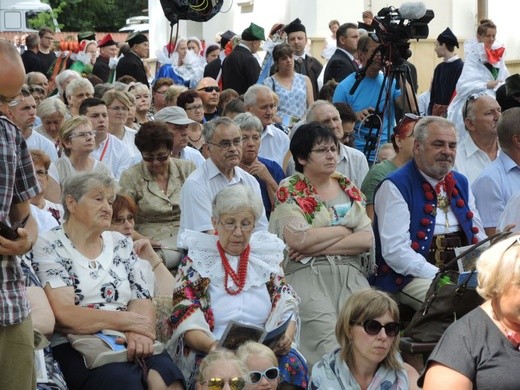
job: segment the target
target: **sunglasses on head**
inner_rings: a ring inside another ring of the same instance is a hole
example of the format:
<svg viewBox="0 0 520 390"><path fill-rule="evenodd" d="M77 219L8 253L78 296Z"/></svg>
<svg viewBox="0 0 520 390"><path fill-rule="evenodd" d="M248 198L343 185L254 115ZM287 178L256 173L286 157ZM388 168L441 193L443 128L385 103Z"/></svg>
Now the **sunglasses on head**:
<svg viewBox="0 0 520 390"><path fill-rule="evenodd" d="M384 328L385 332L388 337L394 337L398 335L400 330L398 322L390 322L384 325L382 325L378 320L372 320L368 319L362 323L351 323L351 325L358 325L362 326L367 334L374 336L379 334L382 328Z"/></svg>
<svg viewBox="0 0 520 390"><path fill-rule="evenodd" d="M398 123L394 128L394 134L401 136L405 134L402 134L405 129L406 126L410 123L414 123L412 127L412 132L407 136L409 137L413 136L414 132L415 123L417 122L423 117L410 113L405 113Z"/></svg>
<svg viewBox="0 0 520 390"><path fill-rule="evenodd" d="M220 92L220 87L216 86L209 86L207 87L199 88L198 91L203 91L208 93L215 92Z"/></svg>
<svg viewBox="0 0 520 390"><path fill-rule="evenodd" d="M251 371L249 372L250 382L252 384L256 384L261 381L262 377L265 377L267 380L272 381L277 379L279 375L279 369L276 367L271 367L262 372L258 371Z"/></svg>
<svg viewBox="0 0 520 390"><path fill-rule="evenodd" d="M465 102L463 109L463 119L465 119L467 118L469 103L476 100L485 94L484 92L479 92L481 93L475 93L468 96Z"/></svg>
<svg viewBox="0 0 520 390"><path fill-rule="evenodd" d="M241 378L232 378L228 380L222 378L215 377L207 381L200 384L207 384L208 390L218 390L223 389L226 383L228 383L230 390L243 390L245 386L245 381Z"/></svg>

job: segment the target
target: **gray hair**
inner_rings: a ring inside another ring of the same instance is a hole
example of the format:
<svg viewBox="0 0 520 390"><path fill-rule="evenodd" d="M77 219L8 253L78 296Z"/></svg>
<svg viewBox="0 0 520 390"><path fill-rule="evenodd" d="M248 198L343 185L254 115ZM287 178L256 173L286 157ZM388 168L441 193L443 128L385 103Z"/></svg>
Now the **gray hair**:
<svg viewBox="0 0 520 390"><path fill-rule="evenodd" d="M116 181L111 177L104 173L96 172L85 172L87 173L82 173L72 176L65 180L62 191L62 204L64 208L64 219L67 220L71 214L66 206L66 200L67 196L71 196L75 201L79 201L87 192L94 188L98 187L111 188L114 190L114 194L117 192Z"/></svg>
<svg viewBox="0 0 520 390"><path fill-rule="evenodd" d="M497 127L498 140L501 148L506 152L510 149L513 144L513 136L520 135L520 123L518 119L520 114L520 107L513 107L503 112L498 122Z"/></svg>
<svg viewBox="0 0 520 390"><path fill-rule="evenodd" d="M429 124L437 124L441 127L446 128L452 128L454 131L458 141L458 135L454 125L453 122L445 118L436 116L427 116L420 119L416 124L414 128L414 134L415 140L419 142L422 145L428 137L429 131Z"/></svg>
<svg viewBox="0 0 520 390"><path fill-rule="evenodd" d="M47 76L44 74L40 72L34 71L27 73L25 79L25 84L29 85L30 86L35 84L35 79L40 76L42 76L44 77L46 81L48 81Z"/></svg>
<svg viewBox="0 0 520 390"><path fill-rule="evenodd" d="M210 142L213 140L214 134L217 129L217 127L222 126L234 126L238 127L236 123L232 120L226 117L219 117L204 123L203 130L202 134L205 140Z"/></svg>
<svg viewBox="0 0 520 390"><path fill-rule="evenodd" d="M246 106L246 107L253 106L256 104L258 94L262 91L266 92L267 93L272 93L272 90L268 87L264 85L256 84L255 84L248 88L244 95L244 102Z"/></svg>
<svg viewBox="0 0 520 390"><path fill-rule="evenodd" d="M262 134L263 130L262 124L259 118L249 112L241 113L235 116L233 120L238 125L241 130L248 130L253 129L257 131L258 133Z"/></svg>
<svg viewBox="0 0 520 390"><path fill-rule="evenodd" d="M64 91L63 86L64 82L69 78L73 77L76 79L80 79L81 75L77 72L73 70L68 69L59 73L56 77L56 86L58 90L58 95L61 96L61 95Z"/></svg>
<svg viewBox="0 0 520 390"><path fill-rule="evenodd" d="M49 98L43 100L40 104L37 109L37 117L44 118L50 116L56 113L60 114L64 119L67 114L67 109L64 103L59 99L53 97Z"/></svg>
<svg viewBox="0 0 520 390"><path fill-rule="evenodd" d="M331 103L329 101L323 100L317 100L311 104L308 108L305 114L305 120L308 124L308 122L318 121L315 114L316 109L324 105L325 105L329 106L337 110L335 106ZM339 111L338 114L339 116Z"/></svg>
<svg viewBox="0 0 520 390"><path fill-rule="evenodd" d="M138 94L147 93L151 94L150 88L146 85L142 83L138 82L136 82L133 86L133 88L128 91L134 94L134 96Z"/></svg>
<svg viewBox="0 0 520 390"><path fill-rule="evenodd" d="M261 198L251 187L241 184L229 186L221 190L215 197L212 203L212 216L217 219L224 214L231 214L240 210L246 209L251 211L255 217L255 221L263 214L263 203Z"/></svg>
<svg viewBox="0 0 520 390"><path fill-rule="evenodd" d="M92 84L88 79L83 78L79 78L69 82L66 88L66 96L68 97L72 96L75 92L81 89L85 89L89 91L93 96L94 92L94 88Z"/></svg>

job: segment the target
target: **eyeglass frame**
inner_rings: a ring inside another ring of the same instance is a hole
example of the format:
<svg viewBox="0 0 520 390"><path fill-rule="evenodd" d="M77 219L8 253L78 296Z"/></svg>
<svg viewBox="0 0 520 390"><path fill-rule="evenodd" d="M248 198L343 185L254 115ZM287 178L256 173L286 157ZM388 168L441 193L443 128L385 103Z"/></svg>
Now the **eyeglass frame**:
<svg viewBox="0 0 520 390"><path fill-rule="evenodd" d="M131 214L125 217L121 217L113 218L112 220L112 224L117 225L122 225L128 221L129 222L134 222L135 220L135 215Z"/></svg>
<svg viewBox="0 0 520 390"><path fill-rule="evenodd" d="M214 143L206 140L206 144L209 144L218 147L223 150L229 150L233 144L234 148L238 148L242 147L243 142L241 136L240 138L236 138L232 140L228 140L228 139L220 141L219 143Z"/></svg>
<svg viewBox="0 0 520 390"><path fill-rule="evenodd" d="M142 156L143 161L151 163L152 162L156 161L160 162L164 162L168 160L171 156L170 154L166 154L164 155L160 155L150 156L146 157L142 155L141 158Z"/></svg>
<svg viewBox="0 0 520 390"><path fill-rule="evenodd" d="M204 106L202 105L198 105L196 106L188 107L184 108L185 111L192 110L203 110L204 108Z"/></svg>
<svg viewBox="0 0 520 390"><path fill-rule="evenodd" d="M196 90L199 91L205 91L203 92L210 93L215 92L220 93L221 91L220 87L218 86L206 86L208 87L203 87Z"/></svg>
<svg viewBox="0 0 520 390"><path fill-rule="evenodd" d="M350 321L350 325L355 325L362 326L365 332L369 335L374 336L378 335L383 328L387 337L397 337L400 331L399 322L395 321L389 322L384 325L378 321L374 319L368 319L361 323L352 321ZM368 328L370 323L377 323L380 329L375 333L371 329L369 332ZM390 326L395 328L396 332L391 332L392 334L389 333L389 329L386 328Z"/></svg>
<svg viewBox="0 0 520 390"><path fill-rule="evenodd" d="M97 133L97 131L93 130L91 131L86 131L75 133L71 133L68 137L69 139L76 138L80 138L95 137Z"/></svg>
<svg viewBox="0 0 520 390"><path fill-rule="evenodd" d="M248 374L250 380L249 383L254 384L255 384L259 383L262 379L264 377L269 381L273 381L279 378L280 372L279 368L274 366L268 368L262 372L260 371L250 371ZM277 371L276 372L276 376L274 378L270 378L267 376L267 372L273 370ZM252 377L250 376L254 374L260 375L258 380L257 381L253 381Z"/></svg>
<svg viewBox="0 0 520 390"><path fill-rule="evenodd" d="M8 97L1 95L0 96L0 104L3 103L7 104L9 107L13 107L17 105L25 99L25 97L21 91L20 93L13 97ZM21 97L21 98L18 97L22 96Z"/></svg>
<svg viewBox="0 0 520 390"><path fill-rule="evenodd" d="M329 147L324 147L317 149L311 149L310 151L322 156L324 156L328 154L330 152L337 155L339 152L339 148L337 145L333 145Z"/></svg>
<svg viewBox="0 0 520 390"><path fill-rule="evenodd" d="M246 383L244 379L239 377L234 377L229 379L225 379L218 377L213 377L206 381L199 383L202 385L207 384L209 390L223 389L226 383L228 384L231 390L241 390L245 388ZM210 383L215 382L217 383Z"/></svg>
<svg viewBox="0 0 520 390"><path fill-rule="evenodd" d="M218 222L224 229L225 230L229 232L234 232L238 227L243 232L249 232L255 229L255 222L248 224L245 225L241 223L242 224L230 223L226 223L222 222L219 218Z"/></svg>
<svg viewBox="0 0 520 390"><path fill-rule="evenodd" d="M463 120L465 120L467 117L469 105L469 103L477 100L481 97L487 94L484 93L486 92L477 92L479 93L475 93L471 94L466 98L462 113Z"/></svg>

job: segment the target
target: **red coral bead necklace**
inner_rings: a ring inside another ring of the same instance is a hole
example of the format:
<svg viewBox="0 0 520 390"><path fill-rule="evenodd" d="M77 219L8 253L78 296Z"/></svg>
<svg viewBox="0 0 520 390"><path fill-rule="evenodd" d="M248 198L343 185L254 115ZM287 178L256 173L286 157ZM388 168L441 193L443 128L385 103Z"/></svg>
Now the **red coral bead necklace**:
<svg viewBox="0 0 520 390"><path fill-rule="evenodd" d="M227 258L226 254L219 241L217 241L217 246L221 259L225 274L225 289L227 293L231 295L235 295L239 294L243 290L247 276L247 272L250 250L250 245L247 246L240 256L238 266L238 273L233 270ZM231 290L228 286L229 278L230 277L238 288L235 290Z"/></svg>

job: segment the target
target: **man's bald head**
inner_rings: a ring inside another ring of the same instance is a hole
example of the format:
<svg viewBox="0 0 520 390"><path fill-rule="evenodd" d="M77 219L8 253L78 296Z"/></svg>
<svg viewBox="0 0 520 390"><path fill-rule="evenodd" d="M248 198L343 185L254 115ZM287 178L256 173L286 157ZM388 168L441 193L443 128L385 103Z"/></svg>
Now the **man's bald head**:
<svg viewBox="0 0 520 390"><path fill-rule="evenodd" d="M4 39L0 39L0 62L3 66L0 66L0 96L4 98L11 99L19 95L24 82L25 75L24 66L22 61L20 55L14 45ZM0 108L5 103L1 102Z"/></svg>

